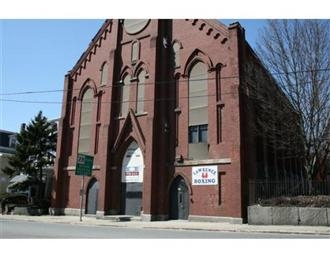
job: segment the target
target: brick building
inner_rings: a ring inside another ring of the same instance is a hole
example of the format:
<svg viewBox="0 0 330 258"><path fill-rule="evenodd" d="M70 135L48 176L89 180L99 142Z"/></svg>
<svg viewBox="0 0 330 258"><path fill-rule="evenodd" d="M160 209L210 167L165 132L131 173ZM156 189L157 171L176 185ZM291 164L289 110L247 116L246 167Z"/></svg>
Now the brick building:
<svg viewBox="0 0 330 258"><path fill-rule="evenodd" d="M240 223L245 218L249 198L248 181L271 167L269 156L257 150L257 146L266 146L265 142L255 137L256 106L251 89L259 88L269 93L271 99L284 98L245 40L244 29L237 22L228 27L215 20L183 20L106 20L86 50L73 68L65 77L64 93L55 167L55 184L53 206L57 213L79 214L80 201L79 194L82 178L75 175L77 153L85 153L94 157L92 176L84 178L85 199L83 206L85 213L102 215L121 214L141 216L145 220L182 219L223 218ZM276 155L271 154L272 165L277 164Z"/></svg>

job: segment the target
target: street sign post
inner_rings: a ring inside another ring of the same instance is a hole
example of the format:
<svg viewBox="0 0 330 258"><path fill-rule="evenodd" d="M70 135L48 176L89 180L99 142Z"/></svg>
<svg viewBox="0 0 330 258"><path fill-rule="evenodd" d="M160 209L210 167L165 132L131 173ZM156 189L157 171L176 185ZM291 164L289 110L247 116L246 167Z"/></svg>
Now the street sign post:
<svg viewBox="0 0 330 258"><path fill-rule="evenodd" d="M91 156L83 154L78 153L77 158L76 166L75 175L82 176L80 194L80 221L82 221L82 214L84 190L84 177L87 176L91 176L92 172L93 164L93 156Z"/></svg>

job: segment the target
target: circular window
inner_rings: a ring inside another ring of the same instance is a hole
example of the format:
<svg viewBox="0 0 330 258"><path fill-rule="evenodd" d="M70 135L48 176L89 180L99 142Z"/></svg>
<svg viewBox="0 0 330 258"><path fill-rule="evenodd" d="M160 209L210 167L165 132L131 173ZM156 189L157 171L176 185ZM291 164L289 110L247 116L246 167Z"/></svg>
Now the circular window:
<svg viewBox="0 0 330 258"><path fill-rule="evenodd" d="M125 19L124 22L124 26L126 33L131 34L135 34L143 30L147 25L149 21L149 19Z"/></svg>

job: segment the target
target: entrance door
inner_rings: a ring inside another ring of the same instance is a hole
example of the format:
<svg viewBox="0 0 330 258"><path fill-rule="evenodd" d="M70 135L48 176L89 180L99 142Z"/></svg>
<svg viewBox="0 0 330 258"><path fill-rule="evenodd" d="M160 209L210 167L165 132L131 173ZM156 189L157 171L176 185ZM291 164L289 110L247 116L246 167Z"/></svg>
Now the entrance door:
<svg viewBox="0 0 330 258"><path fill-rule="evenodd" d="M176 178L172 184L170 194L170 203L171 201L170 208L170 218L173 219L181 219L185 220L188 219L189 211L189 195L188 188L183 178L179 176L179 177Z"/></svg>
<svg viewBox="0 0 330 258"><path fill-rule="evenodd" d="M97 211L98 201L99 183L95 180L94 180L90 182L87 192L87 201L86 214L96 214Z"/></svg>
<svg viewBox="0 0 330 258"><path fill-rule="evenodd" d="M143 179L144 165L142 152L137 143L133 141L128 148L124 156L122 166L122 172L121 181L122 185L121 198L121 213L127 215L141 216L140 215L142 208L142 199Z"/></svg>

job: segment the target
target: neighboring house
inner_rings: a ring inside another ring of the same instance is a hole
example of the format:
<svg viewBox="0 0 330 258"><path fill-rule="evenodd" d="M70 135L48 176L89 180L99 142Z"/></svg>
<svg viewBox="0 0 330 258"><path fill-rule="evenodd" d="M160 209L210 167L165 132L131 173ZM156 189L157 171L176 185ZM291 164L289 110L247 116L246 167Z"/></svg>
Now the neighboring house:
<svg viewBox="0 0 330 258"><path fill-rule="evenodd" d="M7 187L9 183L9 177L5 174L4 174L2 170L8 165L8 159L15 151L17 133L3 130L0 130L0 194L6 192Z"/></svg>
<svg viewBox="0 0 330 258"><path fill-rule="evenodd" d="M84 190L86 194L83 208L85 213L102 215L117 214L141 216L143 220L223 218L241 223L246 217L249 197L248 180L259 178L280 178L288 175L293 166L299 167L292 159L282 160L275 144L270 144L272 138L265 126L261 133L256 133L256 122L278 125L282 118L277 115L286 112L285 118L294 117L294 113L282 108L288 102L245 40L245 32L238 22L228 27L215 20L181 19L177 20L106 20L86 50L73 68L65 77L62 113L59 125L55 171L56 184L53 207L58 214L79 214L81 177L75 175L78 152L94 156L93 176L85 177ZM278 138L291 133L271 133ZM275 107L276 112L263 108L269 106Z"/></svg>

